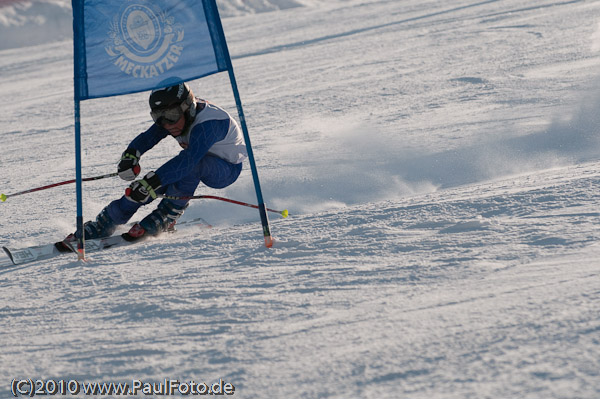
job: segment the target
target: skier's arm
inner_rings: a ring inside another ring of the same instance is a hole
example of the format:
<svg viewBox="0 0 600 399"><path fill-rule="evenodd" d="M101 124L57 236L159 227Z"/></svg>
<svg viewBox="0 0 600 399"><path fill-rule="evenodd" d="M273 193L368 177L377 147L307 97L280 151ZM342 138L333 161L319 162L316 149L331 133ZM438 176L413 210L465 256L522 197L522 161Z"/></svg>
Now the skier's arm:
<svg viewBox="0 0 600 399"><path fill-rule="evenodd" d="M118 175L124 180L130 181L135 179L141 170L139 163L139 159L141 155L153 147L165 137L168 133L165 129L153 124L149 129L137 136L123 153L117 168Z"/></svg>
<svg viewBox="0 0 600 399"><path fill-rule="evenodd" d="M142 155L146 152L152 148L168 135L168 131L162 127L158 126L157 124L153 124L149 129L144 132L140 134L129 144L128 149L133 149L139 151Z"/></svg>

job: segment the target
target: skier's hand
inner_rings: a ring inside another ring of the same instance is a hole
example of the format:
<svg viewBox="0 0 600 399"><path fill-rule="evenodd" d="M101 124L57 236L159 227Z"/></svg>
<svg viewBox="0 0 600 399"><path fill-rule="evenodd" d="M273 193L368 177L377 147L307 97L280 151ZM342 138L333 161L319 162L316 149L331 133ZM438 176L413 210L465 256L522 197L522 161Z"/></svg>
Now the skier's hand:
<svg viewBox="0 0 600 399"><path fill-rule="evenodd" d="M146 203L150 198L155 199L157 198L156 190L161 187L160 177L153 172L149 172L143 179L135 181L127 188L125 194L126 198L134 202L141 203Z"/></svg>
<svg viewBox="0 0 600 399"><path fill-rule="evenodd" d="M118 165L118 174L123 180L130 181L134 180L140 172L141 168L139 164L139 159L141 155L139 151L129 148L123 153L120 161Z"/></svg>

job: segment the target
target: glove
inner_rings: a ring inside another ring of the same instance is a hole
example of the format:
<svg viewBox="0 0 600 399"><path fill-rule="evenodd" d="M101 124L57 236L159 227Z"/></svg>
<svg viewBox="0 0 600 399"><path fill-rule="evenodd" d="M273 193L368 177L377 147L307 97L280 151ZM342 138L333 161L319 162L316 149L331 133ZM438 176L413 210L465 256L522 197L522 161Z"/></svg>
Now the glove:
<svg viewBox="0 0 600 399"><path fill-rule="evenodd" d="M141 170L139 163L139 159L141 155L139 151L134 149L128 148L122 155L121 159L118 165L118 174L123 180L130 181L134 180L137 177Z"/></svg>
<svg viewBox="0 0 600 399"><path fill-rule="evenodd" d="M148 198L156 199L157 197L155 190L159 189L161 186L160 178L153 172L149 172L143 179L135 181L127 188L125 194L126 198L134 202L141 203L145 203L150 199Z"/></svg>

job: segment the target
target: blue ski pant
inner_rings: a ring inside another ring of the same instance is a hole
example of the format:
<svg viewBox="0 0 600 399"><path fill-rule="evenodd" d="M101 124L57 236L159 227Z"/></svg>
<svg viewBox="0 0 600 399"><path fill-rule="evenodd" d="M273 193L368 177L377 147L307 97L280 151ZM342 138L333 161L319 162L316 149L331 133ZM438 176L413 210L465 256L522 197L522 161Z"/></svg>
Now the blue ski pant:
<svg viewBox="0 0 600 399"><path fill-rule="evenodd" d="M240 174L242 169L242 164L233 164L215 156L207 155L196 165L194 171L180 180L162 187L156 190L157 194L163 194L171 196L192 196L200 182L211 188L219 189L227 187L236 181ZM112 220L117 224L123 224L127 223L140 207L148 204L154 200L151 197L146 203L139 203L132 201L123 196L120 199L112 201L107 207L108 213ZM169 201L178 208L183 209L190 200L169 200L163 199L163 201Z"/></svg>

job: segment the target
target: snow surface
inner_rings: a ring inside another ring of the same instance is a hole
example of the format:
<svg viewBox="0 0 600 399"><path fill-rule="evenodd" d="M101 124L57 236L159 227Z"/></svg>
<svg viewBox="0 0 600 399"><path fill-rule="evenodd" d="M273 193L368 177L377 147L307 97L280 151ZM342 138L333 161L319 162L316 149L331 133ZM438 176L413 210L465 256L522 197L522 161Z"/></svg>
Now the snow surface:
<svg viewBox="0 0 600 399"><path fill-rule="evenodd" d="M223 21L245 109L267 206L291 211L288 220L270 216L276 247L264 248L257 211L211 200L193 202L183 218L205 217L214 229L191 228L135 246L95 253L85 265L68 256L27 265L0 268L0 397L8 397L12 378L45 378L126 382L135 379L158 383L166 378L212 382L222 379L236 386L236 398L599 398L600 392L600 259L598 194L600 182L600 85L600 1L353 0L339 1L217 1L226 16ZM50 29L54 22L63 26L65 13L54 8L44 25L52 32L31 46L0 50L0 191L5 194L73 178L72 44ZM146 92L82 103L84 176L111 173L127 143L150 124ZM0 205L1 245L22 246L51 242L75 230L75 188L70 185L10 199ZM84 213L89 220L127 186L116 178L84 184ZM220 74L191 83L195 93L236 112L227 75ZM198 192L255 202L249 169L245 170L238 183L224 191L199 188ZM175 143L166 141L141 159L145 171L153 170L178 152ZM26 21L2 27L2 43L38 26ZM14 4L0 10L6 20L17 21Z"/></svg>
<svg viewBox="0 0 600 399"><path fill-rule="evenodd" d="M72 19L71 0L0 0L0 49L16 48L72 38ZM219 12L223 18L278 10L282 10L306 6L313 7L323 5L326 0L218 0Z"/></svg>

